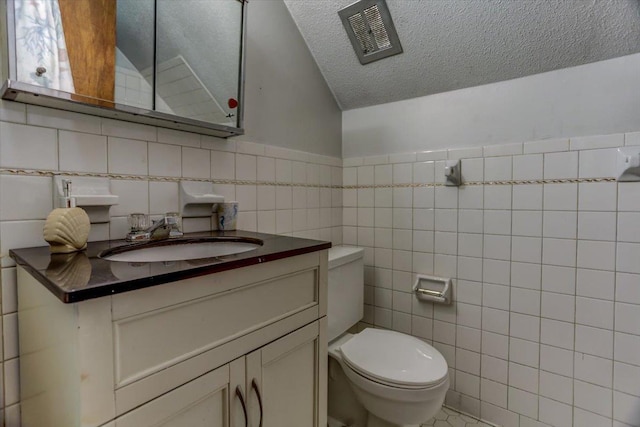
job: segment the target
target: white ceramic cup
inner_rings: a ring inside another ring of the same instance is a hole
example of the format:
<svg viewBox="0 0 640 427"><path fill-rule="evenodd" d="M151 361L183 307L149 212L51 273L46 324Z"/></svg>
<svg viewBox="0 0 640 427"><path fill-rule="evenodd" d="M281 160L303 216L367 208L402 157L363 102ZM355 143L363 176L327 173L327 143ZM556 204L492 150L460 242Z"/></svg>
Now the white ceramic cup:
<svg viewBox="0 0 640 427"><path fill-rule="evenodd" d="M219 231L220 230L228 231L232 230L236 230L238 213L239 203L236 201L230 201L232 202L219 203L217 206L217 210L218 218L217 222Z"/></svg>

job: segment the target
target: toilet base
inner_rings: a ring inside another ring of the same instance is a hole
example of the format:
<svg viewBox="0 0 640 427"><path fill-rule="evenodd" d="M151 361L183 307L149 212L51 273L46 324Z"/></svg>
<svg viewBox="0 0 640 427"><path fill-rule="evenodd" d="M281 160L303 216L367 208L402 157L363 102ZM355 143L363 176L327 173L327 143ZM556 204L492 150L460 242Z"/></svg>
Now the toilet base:
<svg viewBox="0 0 640 427"><path fill-rule="evenodd" d="M388 422L388 421L381 419L369 412L368 416L367 427L420 427L420 424L410 424L400 425Z"/></svg>
<svg viewBox="0 0 640 427"><path fill-rule="evenodd" d="M357 399L351 388L345 375L337 360L333 357L329 357L328 404L328 415L332 422L329 423L329 427L366 427L367 419L367 411Z"/></svg>
<svg viewBox="0 0 640 427"><path fill-rule="evenodd" d="M352 427L339 420L335 419L330 416L327 418L328 423L327 427Z"/></svg>

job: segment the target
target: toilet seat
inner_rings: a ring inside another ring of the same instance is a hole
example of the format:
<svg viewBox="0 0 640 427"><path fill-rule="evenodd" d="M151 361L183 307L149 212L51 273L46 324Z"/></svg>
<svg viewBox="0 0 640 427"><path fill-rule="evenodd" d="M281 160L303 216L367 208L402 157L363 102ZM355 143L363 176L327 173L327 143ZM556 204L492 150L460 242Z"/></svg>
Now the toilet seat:
<svg viewBox="0 0 640 427"><path fill-rule="evenodd" d="M423 389L432 387L439 384L448 379L448 368L445 359L438 351L428 344L414 337L399 332L367 328L340 346L343 362L356 373L375 382L391 387L407 389Z"/></svg>

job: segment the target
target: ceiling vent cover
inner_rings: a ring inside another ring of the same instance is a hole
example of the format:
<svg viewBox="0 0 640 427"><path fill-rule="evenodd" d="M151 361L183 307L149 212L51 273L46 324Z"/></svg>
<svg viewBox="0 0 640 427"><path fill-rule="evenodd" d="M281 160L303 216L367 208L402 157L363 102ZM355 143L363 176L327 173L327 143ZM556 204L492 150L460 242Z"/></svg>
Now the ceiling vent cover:
<svg viewBox="0 0 640 427"><path fill-rule="evenodd" d="M343 9L338 12L344 26L361 64L367 64L391 56L402 53L402 48L388 9L385 0L361 0Z"/></svg>

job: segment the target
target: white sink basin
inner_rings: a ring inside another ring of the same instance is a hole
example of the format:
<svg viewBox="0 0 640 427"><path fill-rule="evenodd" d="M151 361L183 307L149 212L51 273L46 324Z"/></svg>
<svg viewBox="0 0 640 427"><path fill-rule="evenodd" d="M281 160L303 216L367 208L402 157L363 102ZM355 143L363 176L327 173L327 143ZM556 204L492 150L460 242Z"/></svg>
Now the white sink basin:
<svg viewBox="0 0 640 427"><path fill-rule="evenodd" d="M110 261L131 262L137 262L141 263L148 262L177 261L218 257L252 251L262 246L262 240L247 238L213 238L201 238L166 240L117 247L102 252L99 257Z"/></svg>

